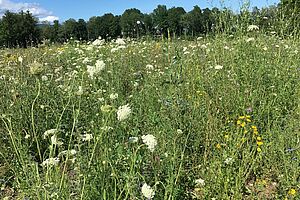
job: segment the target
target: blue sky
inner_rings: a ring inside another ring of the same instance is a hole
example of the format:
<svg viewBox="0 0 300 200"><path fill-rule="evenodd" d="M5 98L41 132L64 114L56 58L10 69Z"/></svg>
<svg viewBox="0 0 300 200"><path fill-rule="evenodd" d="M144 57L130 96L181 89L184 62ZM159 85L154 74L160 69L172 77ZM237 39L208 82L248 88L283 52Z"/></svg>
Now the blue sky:
<svg viewBox="0 0 300 200"><path fill-rule="evenodd" d="M72 18L77 19L82 18L86 20L93 16L100 16L106 13L111 13L119 15L129 8L138 8L144 13L150 13L160 4L165 5L169 8L175 6L182 6L186 11L190 11L194 5L198 5L202 8L220 7L220 0L84 0L15 0L0 0L0 15L6 10L16 11L23 10L29 10L42 21L43 20L53 21L55 19L62 21ZM277 4L280 0L251 0L250 8L255 6L262 7ZM222 0L227 7L230 7L234 10L238 10L244 0Z"/></svg>

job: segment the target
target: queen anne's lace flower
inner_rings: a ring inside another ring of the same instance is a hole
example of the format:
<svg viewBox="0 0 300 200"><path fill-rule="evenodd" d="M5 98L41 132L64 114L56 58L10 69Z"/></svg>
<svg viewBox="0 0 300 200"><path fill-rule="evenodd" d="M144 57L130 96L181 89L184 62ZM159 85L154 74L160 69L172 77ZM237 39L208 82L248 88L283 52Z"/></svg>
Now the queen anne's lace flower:
<svg viewBox="0 0 300 200"><path fill-rule="evenodd" d="M122 121L128 118L131 113L131 109L128 104L127 105L121 106L118 108L117 115L117 119L120 121Z"/></svg>
<svg viewBox="0 0 300 200"><path fill-rule="evenodd" d="M142 191L143 196L147 198L148 199L152 199L154 197L155 193L153 189L148 185L145 183L144 183L141 189Z"/></svg>
<svg viewBox="0 0 300 200"><path fill-rule="evenodd" d="M143 135L142 137L143 143L145 143L150 151L153 152L155 149L156 144L157 146L157 141L155 137L156 136L154 136L150 134L146 135Z"/></svg>

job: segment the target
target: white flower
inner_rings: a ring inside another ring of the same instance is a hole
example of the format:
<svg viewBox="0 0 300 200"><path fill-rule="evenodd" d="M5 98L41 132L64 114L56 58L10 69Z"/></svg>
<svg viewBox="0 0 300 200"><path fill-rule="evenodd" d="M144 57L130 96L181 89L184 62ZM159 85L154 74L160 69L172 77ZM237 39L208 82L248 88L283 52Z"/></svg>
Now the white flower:
<svg viewBox="0 0 300 200"><path fill-rule="evenodd" d="M18 58L18 61L22 64L23 63L23 59L20 55Z"/></svg>
<svg viewBox="0 0 300 200"><path fill-rule="evenodd" d="M82 140L85 141L89 141L93 138L92 134L84 134L86 135L82 135Z"/></svg>
<svg viewBox="0 0 300 200"><path fill-rule="evenodd" d="M71 151L70 149L70 154L73 155L74 155L78 152L76 150L72 149Z"/></svg>
<svg viewBox="0 0 300 200"><path fill-rule="evenodd" d="M113 127L108 126L104 126L104 127L99 128L104 131L108 131L113 130Z"/></svg>
<svg viewBox="0 0 300 200"><path fill-rule="evenodd" d="M155 149L156 144L157 146L157 141L155 137L156 136L154 136L150 134L146 135L143 135L142 137L143 143L145 143L150 151L153 152Z"/></svg>
<svg viewBox="0 0 300 200"><path fill-rule="evenodd" d="M196 186L204 186L205 185L205 181L203 179L199 178L200 179L196 179L195 182Z"/></svg>
<svg viewBox="0 0 300 200"><path fill-rule="evenodd" d="M129 137L129 140L127 140L131 143L135 143L138 142L138 137Z"/></svg>
<svg viewBox="0 0 300 200"><path fill-rule="evenodd" d="M131 113L131 109L128 104L127 105L121 106L118 108L117 115L117 119L120 121L122 121L128 118Z"/></svg>
<svg viewBox="0 0 300 200"><path fill-rule="evenodd" d="M148 185L145 183L144 183L141 189L143 196L147 198L148 199L152 199L154 197L155 193L153 189Z"/></svg>
<svg viewBox="0 0 300 200"><path fill-rule="evenodd" d="M115 42L117 43L115 44L121 45L125 45L126 44L124 40L121 38L117 38Z"/></svg>
<svg viewBox="0 0 300 200"><path fill-rule="evenodd" d="M54 134L51 138L51 144L54 145L60 146L64 143L62 142L61 142L58 140L56 135Z"/></svg>
<svg viewBox="0 0 300 200"><path fill-rule="evenodd" d="M177 133L180 134L184 133L183 132L181 129L177 129Z"/></svg>
<svg viewBox="0 0 300 200"><path fill-rule="evenodd" d="M60 158L48 158L50 159L45 159L47 160L43 161L41 165L44 166L54 166L58 164L60 160L58 159Z"/></svg>
<svg viewBox="0 0 300 200"><path fill-rule="evenodd" d="M252 36L251 38L246 39L246 41L247 43L255 40Z"/></svg>
<svg viewBox="0 0 300 200"><path fill-rule="evenodd" d="M228 158L223 162L228 165L233 163L234 161L234 159L232 158Z"/></svg>
<svg viewBox="0 0 300 200"><path fill-rule="evenodd" d="M153 70L154 68L154 66L150 64L147 64L146 67L147 70Z"/></svg>
<svg viewBox="0 0 300 200"><path fill-rule="evenodd" d="M92 79L93 79L95 75L99 74L105 67L105 63L101 60L97 60L95 66L93 66L87 65L87 70L88 76Z"/></svg>
<svg viewBox="0 0 300 200"><path fill-rule="evenodd" d="M217 70L223 69L223 66L221 65L217 65L213 68Z"/></svg>
<svg viewBox="0 0 300 200"><path fill-rule="evenodd" d="M78 88L78 92L77 90L76 95L81 96L83 93L83 88L84 87L80 86Z"/></svg>
<svg viewBox="0 0 300 200"><path fill-rule="evenodd" d="M110 94L110 99L113 100L114 100L118 98L118 94L117 93L114 93Z"/></svg>
<svg viewBox="0 0 300 200"><path fill-rule="evenodd" d="M104 70L105 66L105 63L101 60L97 60L95 66L96 64L96 71L99 72L103 70Z"/></svg>
<svg viewBox="0 0 300 200"><path fill-rule="evenodd" d="M41 77L42 81L48 81L48 77L45 75L44 75Z"/></svg>
<svg viewBox="0 0 300 200"><path fill-rule="evenodd" d="M259 30L259 27L256 25L249 25L247 29L248 33L250 31L254 31Z"/></svg>
<svg viewBox="0 0 300 200"><path fill-rule="evenodd" d="M102 40L100 36L99 38L94 41L93 41L92 45L95 46L100 46L104 44L105 42L105 40Z"/></svg>
<svg viewBox="0 0 300 200"><path fill-rule="evenodd" d="M46 139L49 135L53 135L59 131L56 129L48 129L50 130L45 131L43 135L43 138Z"/></svg>

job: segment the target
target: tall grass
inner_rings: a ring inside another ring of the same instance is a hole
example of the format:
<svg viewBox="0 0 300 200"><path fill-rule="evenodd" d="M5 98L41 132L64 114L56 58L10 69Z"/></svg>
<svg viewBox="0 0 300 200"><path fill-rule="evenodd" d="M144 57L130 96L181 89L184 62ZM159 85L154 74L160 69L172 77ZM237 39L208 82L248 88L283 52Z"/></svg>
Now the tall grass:
<svg viewBox="0 0 300 200"><path fill-rule="evenodd" d="M141 199L146 198L141 188L145 183L153 189L153 199L297 199L299 195L299 101L300 97L299 78L299 41L256 31L244 33L249 24L245 22L244 30L233 35L220 33L213 37L206 37L191 41L179 40L145 41L126 40L125 46L112 42L100 45L84 44L76 41L60 46L8 50L1 50L1 67L0 140L2 147L0 151L1 198L12 199ZM87 70L87 66L95 66L98 59L105 62L105 68L91 77ZM132 110L127 119L120 121L117 117L118 108L127 104ZM153 135L157 141L153 153L142 136ZM232 23L224 15L223 23Z"/></svg>

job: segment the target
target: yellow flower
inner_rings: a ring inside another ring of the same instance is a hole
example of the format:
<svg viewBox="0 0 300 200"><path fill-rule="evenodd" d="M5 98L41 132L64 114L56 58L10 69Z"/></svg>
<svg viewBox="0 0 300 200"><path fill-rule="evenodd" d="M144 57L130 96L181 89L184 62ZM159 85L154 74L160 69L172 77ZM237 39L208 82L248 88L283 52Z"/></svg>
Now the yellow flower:
<svg viewBox="0 0 300 200"><path fill-rule="evenodd" d="M216 148L219 149L221 149L221 145L218 143L217 145L216 143Z"/></svg>
<svg viewBox="0 0 300 200"><path fill-rule="evenodd" d="M242 123L239 119L237 122L237 125L240 125Z"/></svg>
<svg viewBox="0 0 300 200"><path fill-rule="evenodd" d="M258 147L257 150L259 152L261 152L262 151L260 147Z"/></svg>
<svg viewBox="0 0 300 200"><path fill-rule="evenodd" d="M245 116L239 116L238 120L239 119L245 119Z"/></svg>
<svg viewBox="0 0 300 200"><path fill-rule="evenodd" d="M261 141L257 141L257 145L259 146L263 145L263 142Z"/></svg>
<svg viewBox="0 0 300 200"><path fill-rule="evenodd" d="M244 123L243 121L240 125L241 127L245 127L246 125L245 121Z"/></svg>
<svg viewBox="0 0 300 200"><path fill-rule="evenodd" d="M288 192L288 194L293 196L296 195L297 191L296 190L292 188L292 190L291 188Z"/></svg>
<svg viewBox="0 0 300 200"><path fill-rule="evenodd" d="M261 141L262 139L259 135L257 138L258 141Z"/></svg>
<svg viewBox="0 0 300 200"><path fill-rule="evenodd" d="M229 139L229 135L226 134L224 137L226 140Z"/></svg>

